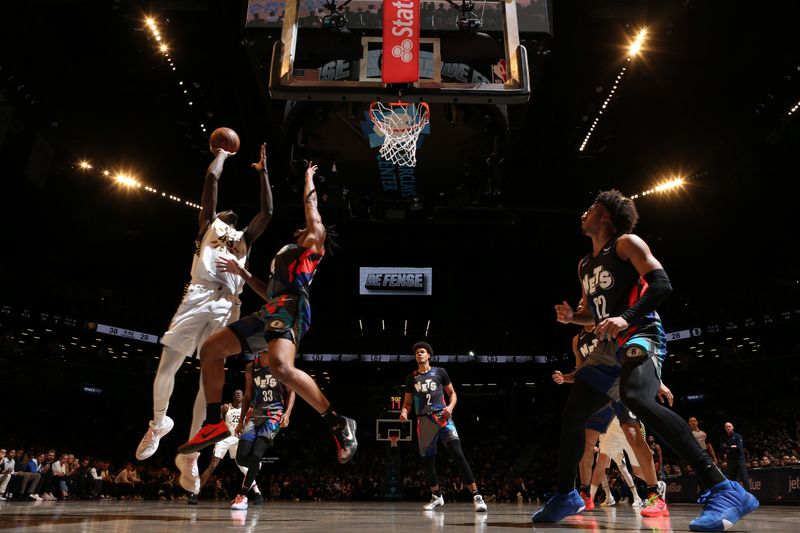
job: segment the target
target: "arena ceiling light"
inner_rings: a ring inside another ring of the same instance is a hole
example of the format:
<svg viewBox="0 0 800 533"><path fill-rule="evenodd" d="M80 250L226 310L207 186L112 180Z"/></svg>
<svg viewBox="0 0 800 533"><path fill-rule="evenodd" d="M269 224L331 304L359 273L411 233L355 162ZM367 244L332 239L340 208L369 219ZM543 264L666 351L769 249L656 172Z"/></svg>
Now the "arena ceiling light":
<svg viewBox="0 0 800 533"><path fill-rule="evenodd" d="M111 180L121 186L132 189L141 189L152 194L174 202L183 204L191 208L200 210L201 206L199 204L183 199L179 196L160 191L155 188L141 182L125 171L113 172L107 168L102 170L97 169L87 160L81 160L74 166L83 173L94 171L98 175Z"/></svg>
<svg viewBox="0 0 800 533"><path fill-rule="evenodd" d="M588 144L591 137L597 128L604 112L609 106L618 90L632 60L635 57L640 53L647 35L647 28L642 28L629 46L625 64L621 68L612 85L612 87L595 116L579 147L579 152L583 152Z"/></svg>
<svg viewBox="0 0 800 533"><path fill-rule="evenodd" d="M677 177L661 183L652 188L632 196L631 199L635 199L657 193L663 193L680 188L688 181L682 177Z"/></svg>

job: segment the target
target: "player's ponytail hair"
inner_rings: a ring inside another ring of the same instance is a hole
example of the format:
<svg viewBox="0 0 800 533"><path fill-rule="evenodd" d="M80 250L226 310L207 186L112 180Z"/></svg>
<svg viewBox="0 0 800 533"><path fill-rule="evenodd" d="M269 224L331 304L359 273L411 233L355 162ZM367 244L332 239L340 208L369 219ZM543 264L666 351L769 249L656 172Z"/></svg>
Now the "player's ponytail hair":
<svg viewBox="0 0 800 533"><path fill-rule="evenodd" d="M431 346L431 345L426 342L422 341L418 341L413 345L412 349L412 353L416 354L416 351L420 348L424 348L429 354L429 356L433 357L433 350Z"/></svg>

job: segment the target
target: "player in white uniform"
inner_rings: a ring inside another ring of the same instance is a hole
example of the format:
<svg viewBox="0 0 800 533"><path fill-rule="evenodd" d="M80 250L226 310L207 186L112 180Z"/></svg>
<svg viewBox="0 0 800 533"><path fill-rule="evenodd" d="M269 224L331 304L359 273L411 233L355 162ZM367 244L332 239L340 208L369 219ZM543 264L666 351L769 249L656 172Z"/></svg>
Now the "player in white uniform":
<svg viewBox="0 0 800 533"><path fill-rule="evenodd" d="M206 173L199 216L199 230L196 241L196 251L193 259L190 284L168 330L162 338L163 350L153 386L153 418L136 451L137 460L145 460L156 452L160 439L172 429L174 422L166 414L177 372L187 356L192 356L209 336L240 317L239 295L242 291L244 282L242 277L217 268L217 260L232 259L244 267L253 242L263 233L272 217L273 205L266 163L266 145L262 145L259 161L252 164L260 179L260 210L243 231L236 231L237 215L232 211L216 212L218 184L226 159L233 154L220 149L213 149L215 156ZM195 503L200 481L197 469L197 454L176 456L176 464L181 472L180 482L182 487L192 493L191 503ZM190 435L194 435L201 426L205 415L205 399L201 375L198 393L194 405Z"/></svg>
<svg viewBox="0 0 800 533"><path fill-rule="evenodd" d="M641 507L642 501L638 494L632 477L627 468L623 451L627 452L633 472L638 478L645 479L634 451L620 425L613 419L606 432L601 434L599 438L599 452L591 483L592 497L597 487L602 484L606 493L606 499L602 506L610 506L616 503L611 494L607 477L605 472L613 458L619 469L622 477L632 494L634 507Z"/></svg>

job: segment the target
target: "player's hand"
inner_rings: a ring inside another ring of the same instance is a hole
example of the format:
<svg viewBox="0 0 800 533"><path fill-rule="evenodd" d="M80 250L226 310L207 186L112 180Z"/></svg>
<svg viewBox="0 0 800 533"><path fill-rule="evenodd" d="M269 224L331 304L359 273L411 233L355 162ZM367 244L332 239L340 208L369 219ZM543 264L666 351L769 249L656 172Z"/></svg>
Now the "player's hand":
<svg viewBox="0 0 800 533"><path fill-rule="evenodd" d="M290 420L290 414L288 413L284 413L281 418L280 423L280 428L285 428L289 426Z"/></svg>
<svg viewBox="0 0 800 533"><path fill-rule="evenodd" d="M658 397L661 403L667 403L671 407L673 404L674 397L670 389L662 382L658 393Z"/></svg>
<svg viewBox="0 0 800 533"><path fill-rule="evenodd" d="M318 166L311 161L309 161L308 167L305 174L306 180L312 180L318 169Z"/></svg>
<svg viewBox="0 0 800 533"><path fill-rule="evenodd" d="M564 324L571 324L574 317L574 312L572 308L567 301L564 301L560 304L556 304L555 307L557 321Z"/></svg>
<svg viewBox="0 0 800 533"><path fill-rule="evenodd" d="M260 151L260 156L259 161L251 164L252 168L258 171L266 170L266 161L267 163L266 154L266 143L262 143Z"/></svg>
<svg viewBox="0 0 800 533"><path fill-rule="evenodd" d="M216 156L223 155L226 157L224 158L230 157L236 154L236 152L229 152L221 148L217 148L209 147L211 152Z"/></svg>
<svg viewBox="0 0 800 533"><path fill-rule="evenodd" d="M556 370L553 374L552 378L555 383L559 385L563 384L565 381L564 376L561 372Z"/></svg>
<svg viewBox="0 0 800 533"><path fill-rule="evenodd" d="M452 418L453 413L452 409L448 404L442 411L442 417L445 422L451 418Z"/></svg>
<svg viewBox="0 0 800 533"><path fill-rule="evenodd" d="M623 331L629 327L628 321L620 317L609 317L600 322L595 329L595 334L598 339L605 340L615 339L619 333Z"/></svg>
<svg viewBox="0 0 800 533"><path fill-rule="evenodd" d="M242 434L243 430L243 422L244 421L240 420L235 429L235 436L239 436Z"/></svg>
<svg viewBox="0 0 800 533"><path fill-rule="evenodd" d="M408 411L407 413L406 409L401 409L399 420L403 422L407 422L408 420Z"/></svg>
<svg viewBox="0 0 800 533"><path fill-rule="evenodd" d="M238 264L234 258L226 257L219 257L216 261L216 267L219 272L229 272L233 274L241 276L243 275L243 271L242 267Z"/></svg>

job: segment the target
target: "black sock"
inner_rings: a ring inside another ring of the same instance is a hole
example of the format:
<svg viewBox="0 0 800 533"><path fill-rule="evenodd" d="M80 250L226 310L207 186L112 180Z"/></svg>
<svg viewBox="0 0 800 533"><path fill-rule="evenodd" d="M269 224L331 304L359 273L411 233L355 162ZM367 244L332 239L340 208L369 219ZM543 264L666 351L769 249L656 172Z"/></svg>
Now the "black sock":
<svg viewBox="0 0 800 533"><path fill-rule="evenodd" d="M471 494L473 497L479 495L479 492L477 488L473 491L471 491Z"/></svg>
<svg viewBox="0 0 800 533"><path fill-rule="evenodd" d="M439 489L435 491L431 490L433 496L440 497L442 496L442 492L441 489Z"/></svg>
<svg viewBox="0 0 800 533"><path fill-rule="evenodd" d="M326 421L330 428L332 428L340 423L340 418L338 414L330 407L321 415L325 421Z"/></svg>
<svg viewBox="0 0 800 533"><path fill-rule="evenodd" d="M208 403L206 407L206 415L205 424L215 424L221 422L221 402L215 403Z"/></svg>
<svg viewBox="0 0 800 533"><path fill-rule="evenodd" d="M587 495L590 495L590 488L587 484L586 486L582 485L581 484L579 491Z"/></svg>
<svg viewBox="0 0 800 533"><path fill-rule="evenodd" d="M651 494L658 494L658 489L657 485L649 486L648 484L647 489L648 498Z"/></svg>

